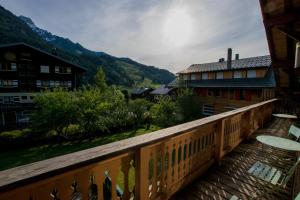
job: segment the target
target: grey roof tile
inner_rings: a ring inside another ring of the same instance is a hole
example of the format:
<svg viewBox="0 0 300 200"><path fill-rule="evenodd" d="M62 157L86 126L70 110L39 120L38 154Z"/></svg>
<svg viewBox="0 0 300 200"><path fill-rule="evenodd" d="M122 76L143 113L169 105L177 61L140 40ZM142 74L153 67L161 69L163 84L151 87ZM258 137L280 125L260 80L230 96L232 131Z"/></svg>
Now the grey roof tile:
<svg viewBox="0 0 300 200"><path fill-rule="evenodd" d="M245 58L237 60L232 60L232 64L231 69L237 69L250 68L263 67L267 67L271 66L271 57L268 55L264 56L261 56ZM179 72L179 74L182 73L204 72L215 71L223 71L228 70L227 65L227 61L223 61L225 62L218 62L199 64L194 64L192 65L188 68Z"/></svg>

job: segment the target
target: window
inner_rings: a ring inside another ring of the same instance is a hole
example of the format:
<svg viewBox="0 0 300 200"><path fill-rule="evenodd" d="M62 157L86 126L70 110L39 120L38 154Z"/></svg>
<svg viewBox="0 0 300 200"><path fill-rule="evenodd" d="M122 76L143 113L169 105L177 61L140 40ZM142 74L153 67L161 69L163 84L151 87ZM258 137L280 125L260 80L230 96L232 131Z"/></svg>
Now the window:
<svg viewBox="0 0 300 200"><path fill-rule="evenodd" d="M208 90L208 96L214 96L214 91L212 90Z"/></svg>
<svg viewBox="0 0 300 200"><path fill-rule="evenodd" d="M16 63L11 63L11 71L16 71L17 70L17 66Z"/></svg>
<svg viewBox="0 0 300 200"><path fill-rule="evenodd" d="M210 105L203 105L203 113L202 111L203 115L208 116L210 116L214 114L214 106Z"/></svg>
<svg viewBox="0 0 300 200"><path fill-rule="evenodd" d="M242 78L242 72L240 71L234 71L234 78Z"/></svg>
<svg viewBox="0 0 300 200"><path fill-rule="evenodd" d="M44 80L37 80L37 87L44 87L42 88L54 87L54 81Z"/></svg>
<svg viewBox="0 0 300 200"><path fill-rule="evenodd" d="M60 66L55 66L55 73L59 73L60 72L59 67Z"/></svg>
<svg viewBox="0 0 300 200"><path fill-rule="evenodd" d="M14 103L14 97L12 96L4 96L4 100L3 103L5 104L9 104Z"/></svg>
<svg viewBox="0 0 300 200"><path fill-rule="evenodd" d="M256 78L256 70L247 70L247 78Z"/></svg>
<svg viewBox="0 0 300 200"><path fill-rule="evenodd" d="M188 74L184 74L183 76L183 80L190 80L190 75Z"/></svg>
<svg viewBox="0 0 300 200"><path fill-rule="evenodd" d="M17 71L17 64L15 63L0 63L0 71Z"/></svg>
<svg viewBox="0 0 300 200"><path fill-rule="evenodd" d="M55 67L55 73L70 74L71 74L72 69L71 68L71 67L56 66Z"/></svg>
<svg viewBox="0 0 300 200"><path fill-rule="evenodd" d="M60 86L60 82L59 81L55 81L55 86L58 87Z"/></svg>
<svg viewBox="0 0 300 200"><path fill-rule="evenodd" d="M191 74L191 80L196 80L196 74Z"/></svg>
<svg viewBox="0 0 300 200"><path fill-rule="evenodd" d="M37 80L36 82L36 86L39 87L41 87L41 80Z"/></svg>
<svg viewBox="0 0 300 200"><path fill-rule="evenodd" d="M41 81L42 88L43 87L49 87L50 85L50 81L43 80L44 81Z"/></svg>
<svg viewBox="0 0 300 200"><path fill-rule="evenodd" d="M224 79L224 73L222 72L217 72L216 80L217 79Z"/></svg>
<svg viewBox="0 0 300 200"><path fill-rule="evenodd" d="M70 81L61 81L60 84L62 87L71 87L72 86L72 82Z"/></svg>
<svg viewBox="0 0 300 200"><path fill-rule="evenodd" d="M40 68L40 72L43 73L49 73L49 66L45 65L41 65Z"/></svg>
<svg viewBox="0 0 300 200"><path fill-rule="evenodd" d="M0 87L18 87L18 80L0 80Z"/></svg>
<svg viewBox="0 0 300 200"><path fill-rule="evenodd" d="M13 80L12 82L12 86L15 87L19 86L18 85L18 80Z"/></svg>
<svg viewBox="0 0 300 200"><path fill-rule="evenodd" d="M27 96L22 96L21 99L23 100L27 100Z"/></svg>
<svg viewBox="0 0 300 200"><path fill-rule="evenodd" d="M208 73L202 73L202 78L203 80L207 80L208 78Z"/></svg>
<svg viewBox="0 0 300 200"><path fill-rule="evenodd" d="M19 103L20 101L20 100L19 96L14 96L13 98L15 103Z"/></svg>

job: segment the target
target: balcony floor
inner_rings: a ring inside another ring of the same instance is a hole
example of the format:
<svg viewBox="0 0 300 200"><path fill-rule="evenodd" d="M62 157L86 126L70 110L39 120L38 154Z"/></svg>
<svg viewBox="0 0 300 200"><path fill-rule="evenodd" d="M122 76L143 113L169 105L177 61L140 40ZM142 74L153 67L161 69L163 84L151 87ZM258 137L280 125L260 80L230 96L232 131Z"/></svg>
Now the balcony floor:
<svg viewBox="0 0 300 200"><path fill-rule="evenodd" d="M289 170L295 161L295 153L273 148L256 141L255 137L258 135L265 134L286 137L289 126L292 124L289 120L279 119L275 119L264 128L257 131L252 135L250 139L244 142L237 147L230 153L224 157L220 165L216 164L209 169L203 176L197 179L171 198L173 200L182 199L186 200L193 199L217 199L215 200L229 199L234 195L241 199L283 199L291 199L292 193L291 184L292 186L293 179L291 179L285 189L281 189L268 182L251 175L248 171L257 161L259 161L272 167L275 167L284 173Z"/></svg>

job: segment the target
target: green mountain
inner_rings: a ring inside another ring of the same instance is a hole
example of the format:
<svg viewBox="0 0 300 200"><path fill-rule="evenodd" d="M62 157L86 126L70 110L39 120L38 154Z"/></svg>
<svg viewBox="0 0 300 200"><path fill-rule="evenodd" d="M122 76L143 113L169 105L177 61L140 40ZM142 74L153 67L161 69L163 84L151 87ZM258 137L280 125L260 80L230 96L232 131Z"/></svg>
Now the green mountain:
<svg viewBox="0 0 300 200"><path fill-rule="evenodd" d="M176 77L171 72L151 66L147 66L134 61L128 58L118 58L102 52L95 52L85 48L78 43L75 43L68 39L54 35L47 31L39 28L33 23L31 19L23 16L17 17L9 11L0 6L0 44L4 44L16 42L24 42L46 51L50 52L55 48L59 56L84 67L87 68L87 72L84 77L87 82L91 81L98 67L102 67L106 74L108 84L122 85L123 86L130 87L144 82L156 84L166 84L172 81Z"/></svg>

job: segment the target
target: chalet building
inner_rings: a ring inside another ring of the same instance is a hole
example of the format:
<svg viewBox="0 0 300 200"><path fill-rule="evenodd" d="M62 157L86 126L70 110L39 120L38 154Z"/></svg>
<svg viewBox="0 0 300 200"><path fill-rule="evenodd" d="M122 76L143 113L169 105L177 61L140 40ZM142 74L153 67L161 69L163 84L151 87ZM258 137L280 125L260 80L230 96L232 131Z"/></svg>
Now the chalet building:
<svg viewBox="0 0 300 200"><path fill-rule="evenodd" d="M175 88L164 85L163 85L158 88L154 90L149 94L151 94L153 98L164 96L168 96L172 98L173 99L177 98L176 97L176 90Z"/></svg>
<svg viewBox="0 0 300 200"><path fill-rule="evenodd" d="M30 111L33 107L33 102L34 96L43 90L58 87L63 87L72 90L78 86L82 75L86 70L82 67L63 59L54 54L50 54L46 52L24 43L13 43L15 44L0 45L0 128L10 128L27 123L29 119Z"/></svg>
<svg viewBox="0 0 300 200"><path fill-rule="evenodd" d="M133 90L131 93L131 99L145 98L149 98L150 97L150 93L154 90L151 88L140 88Z"/></svg>
<svg viewBox="0 0 300 200"><path fill-rule="evenodd" d="M232 49L228 48L228 58L226 62L224 58L222 58L217 62L201 64L195 64L184 70L178 73L180 82L181 86L192 88L200 95L203 106L203 115L208 116L232 110L266 100L274 97L275 83L274 73L271 66L271 56L262 56L239 59L239 55L237 53L234 60L232 60Z"/></svg>

